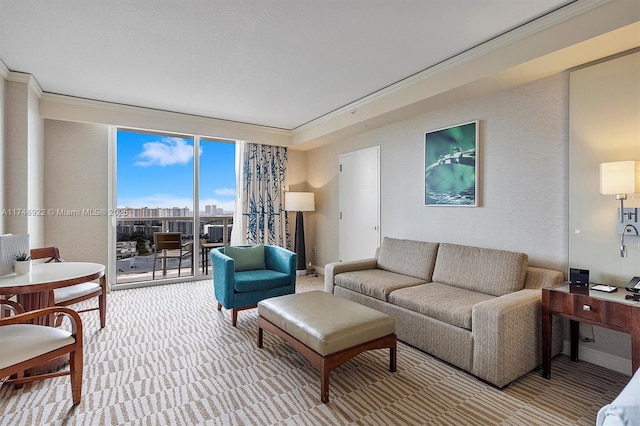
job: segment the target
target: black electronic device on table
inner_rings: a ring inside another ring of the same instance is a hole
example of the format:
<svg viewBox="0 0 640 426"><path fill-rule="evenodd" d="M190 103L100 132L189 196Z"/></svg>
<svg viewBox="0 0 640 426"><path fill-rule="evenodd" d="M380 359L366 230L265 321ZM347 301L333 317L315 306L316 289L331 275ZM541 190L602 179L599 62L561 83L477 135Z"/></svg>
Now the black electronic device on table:
<svg viewBox="0 0 640 426"><path fill-rule="evenodd" d="M625 290L635 293L640 293L640 277L633 277L627 284L625 288L627 289Z"/></svg>
<svg viewBox="0 0 640 426"><path fill-rule="evenodd" d="M570 275L569 279L570 283L570 293L589 294L589 270L585 269L574 268L570 268Z"/></svg>

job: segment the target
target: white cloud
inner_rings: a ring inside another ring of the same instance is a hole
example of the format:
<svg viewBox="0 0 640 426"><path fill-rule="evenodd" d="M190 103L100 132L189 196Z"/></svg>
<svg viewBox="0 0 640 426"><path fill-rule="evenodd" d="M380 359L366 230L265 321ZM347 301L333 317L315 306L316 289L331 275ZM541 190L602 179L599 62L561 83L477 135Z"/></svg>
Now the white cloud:
<svg viewBox="0 0 640 426"><path fill-rule="evenodd" d="M214 194L221 196L231 196L235 197L236 193L236 190L232 188L218 188L213 190Z"/></svg>
<svg viewBox="0 0 640 426"><path fill-rule="evenodd" d="M158 141L143 143L143 151L138 156L139 160L135 162L136 165L144 167L155 166L165 166L177 164L187 164L193 157L193 146L188 144L184 139L173 137L163 137Z"/></svg>

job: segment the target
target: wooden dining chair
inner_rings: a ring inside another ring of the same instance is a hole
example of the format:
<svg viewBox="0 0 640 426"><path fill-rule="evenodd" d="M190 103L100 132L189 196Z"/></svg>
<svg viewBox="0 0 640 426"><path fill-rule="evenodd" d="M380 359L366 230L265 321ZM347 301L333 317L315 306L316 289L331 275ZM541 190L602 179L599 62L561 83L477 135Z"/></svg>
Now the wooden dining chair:
<svg viewBox="0 0 640 426"><path fill-rule="evenodd" d="M99 310L100 320L100 327L104 328L106 324L106 280L101 280L101 283L91 282L83 283L65 287L58 288L53 290L50 295L51 299L49 305L52 306L67 306L97 297L98 299L98 306L77 311L80 313L97 310ZM57 247L53 246L51 247L36 248L29 250L32 260L43 259L45 263L54 262L64 262ZM56 319L56 326L59 326L63 317L59 315Z"/></svg>
<svg viewBox="0 0 640 426"><path fill-rule="evenodd" d="M167 263L167 259L178 259L178 277L180 277L182 259L192 254L192 243L184 244L182 242L182 234L179 232L156 232L154 235L154 253L152 279L155 279L156 263L158 259L162 259L163 275L166 275ZM191 263L191 271L193 275L193 260Z"/></svg>
<svg viewBox="0 0 640 426"><path fill-rule="evenodd" d="M82 323L78 314L69 308L56 306L33 311L25 313L23 309L18 303L8 300L0 300L0 306L8 306L16 315L5 318L0 318L0 383L14 384L16 388L20 388L23 383L66 375L70 375L73 405L79 404L81 400L83 369L83 342ZM23 375L25 371L61 356L69 353L69 370L39 373L27 376ZM58 328L28 323L39 316L64 315L70 318L71 326L71 332Z"/></svg>

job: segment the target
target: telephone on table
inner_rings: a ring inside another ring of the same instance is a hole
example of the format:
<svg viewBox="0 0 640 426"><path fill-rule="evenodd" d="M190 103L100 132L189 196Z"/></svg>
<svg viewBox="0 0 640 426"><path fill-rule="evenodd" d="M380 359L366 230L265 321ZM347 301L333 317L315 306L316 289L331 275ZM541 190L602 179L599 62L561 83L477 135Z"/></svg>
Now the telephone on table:
<svg viewBox="0 0 640 426"><path fill-rule="evenodd" d="M625 290L635 293L640 293L640 277L633 277L627 284L625 288L627 289Z"/></svg>

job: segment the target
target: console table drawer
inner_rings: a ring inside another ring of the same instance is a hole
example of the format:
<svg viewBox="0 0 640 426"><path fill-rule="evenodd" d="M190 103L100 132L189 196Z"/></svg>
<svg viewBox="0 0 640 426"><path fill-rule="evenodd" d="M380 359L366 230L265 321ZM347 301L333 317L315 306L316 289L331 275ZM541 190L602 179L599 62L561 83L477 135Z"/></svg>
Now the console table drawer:
<svg viewBox="0 0 640 426"><path fill-rule="evenodd" d="M609 325L616 329L630 330L631 320L631 306L627 306L612 302L595 298L585 295L565 293L554 293L554 297L550 302L550 309L554 312L564 314L596 323Z"/></svg>
<svg viewBox="0 0 640 426"><path fill-rule="evenodd" d="M572 315L581 318L597 322L603 322L602 315L602 307L603 303L599 300L595 300L587 296L575 295L573 297L573 310Z"/></svg>
<svg viewBox="0 0 640 426"><path fill-rule="evenodd" d="M577 317L596 322L627 330L630 330L631 306L622 306L613 302L609 302L604 300L595 299L587 296L574 295L574 310L573 315Z"/></svg>

